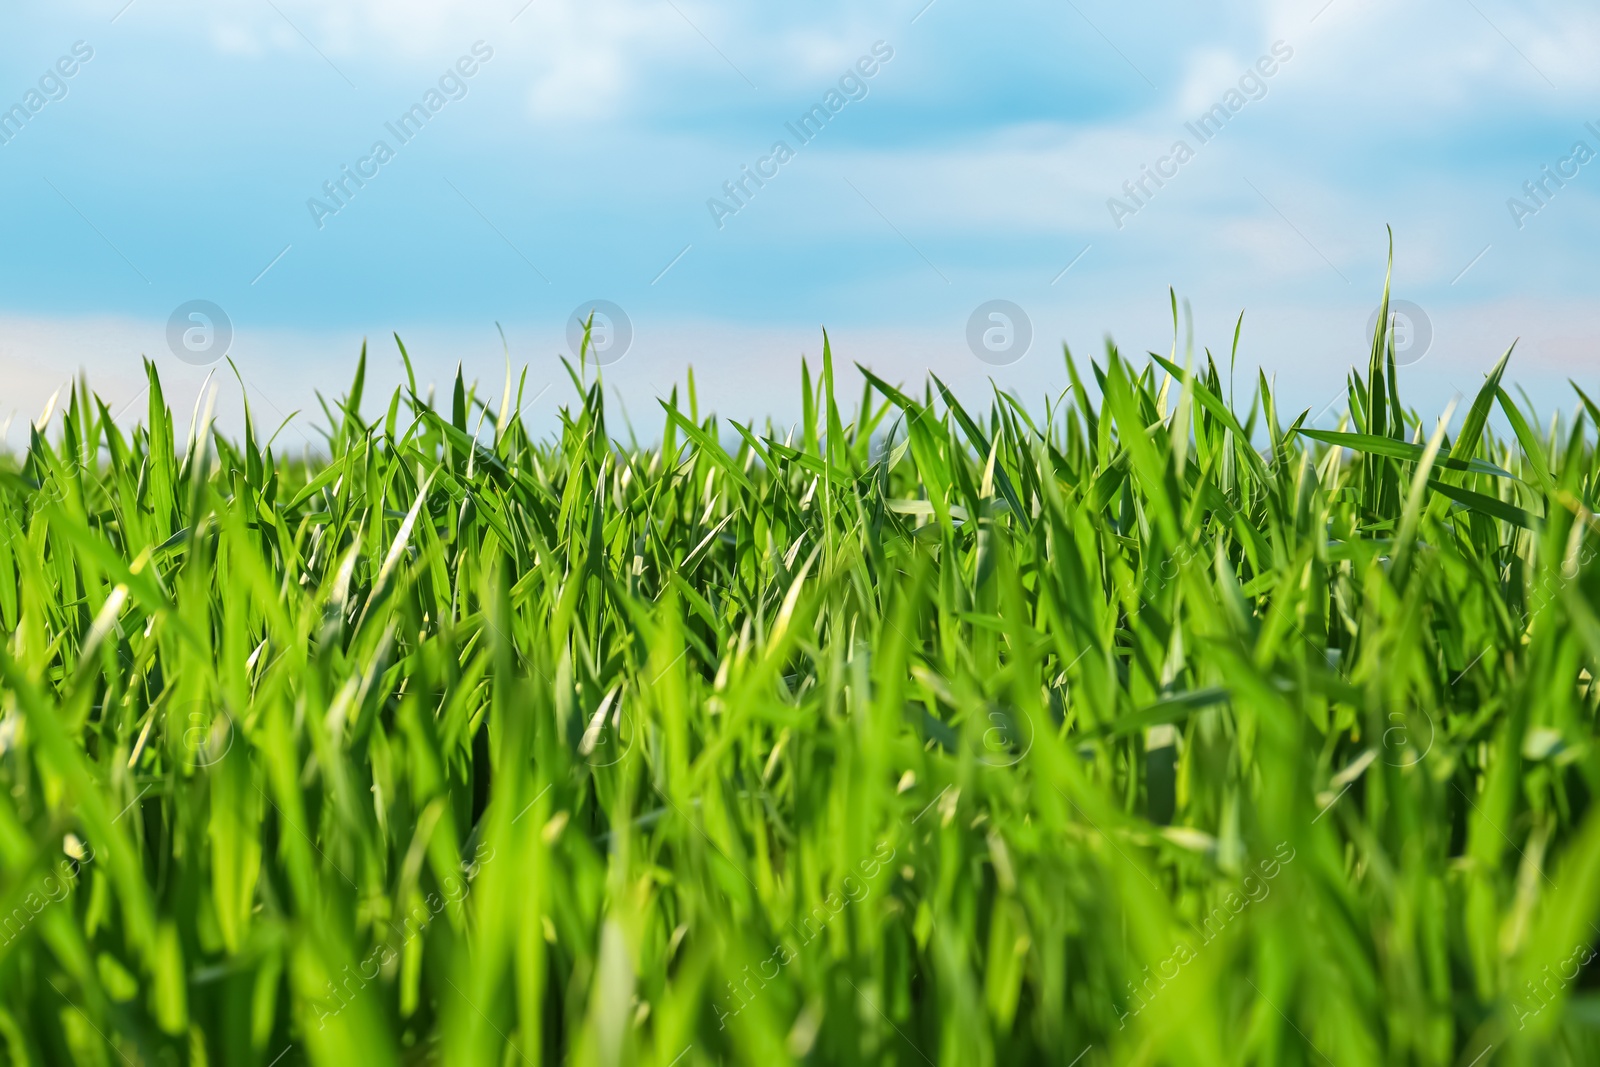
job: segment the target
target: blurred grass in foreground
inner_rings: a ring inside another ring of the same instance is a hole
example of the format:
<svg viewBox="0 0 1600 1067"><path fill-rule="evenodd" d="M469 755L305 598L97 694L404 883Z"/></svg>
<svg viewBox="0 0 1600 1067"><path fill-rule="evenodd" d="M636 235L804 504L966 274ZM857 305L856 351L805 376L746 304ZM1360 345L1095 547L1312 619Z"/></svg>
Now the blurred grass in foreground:
<svg viewBox="0 0 1600 1067"><path fill-rule="evenodd" d="M460 380L438 409L410 387L363 409L364 366L328 418L326 463L286 460L250 422L237 442L212 433L204 410L181 441L152 366L147 421L126 435L84 383L70 394L54 441L37 433L0 476L0 1049L7 1063L467 1064L994 1063L1595 1063L1600 1056L1592 923L1600 906L1600 756L1595 749L1597 407L1546 424L1509 398L1497 366L1451 435L1401 406L1392 349L1380 331L1339 433L1306 430L1262 382L1240 407L1209 355L1131 362L1112 351L1041 413L997 392L987 411L963 409L936 378L915 396L868 374L854 414L840 407L828 350L791 435L708 418L675 391L660 447L622 446L609 433L600 385L577 370L558 440L535 442L520 421L521 385L488 402Z"/></svg>

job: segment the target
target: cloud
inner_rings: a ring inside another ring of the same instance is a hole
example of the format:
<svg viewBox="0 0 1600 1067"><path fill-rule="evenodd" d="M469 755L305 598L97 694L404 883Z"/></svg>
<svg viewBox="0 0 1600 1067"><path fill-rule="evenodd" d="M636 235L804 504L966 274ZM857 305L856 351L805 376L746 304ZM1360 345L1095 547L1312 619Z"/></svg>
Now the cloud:
<svg viewBox="0 0 1600 1067"><path fill-rule="evenodd" d="M642 102L653 74L675 66L720 66L723 62L693 27L698 26L710 36L734 37L735 29L713 10L699 10L694 4L621 0L502 0L276 0L271 4L233 1L215 4L181 1L138 13L147 28L152 20L199 30L220 54L256 57L315 50L359 83L421 69L419 64L442 53L459 51L478 38L516 55L528 88L529 114L536 119L585 122L622 115L627 101Z"/></svg>
<svg viewBox="0 0 1600 1067"><path fill-rule="evenodd" d="M242 352L296 352L293 340L244 329L250 312L269 323L359 323L378 337L407 319L478 321L493 355L492 316L564 312L581 296L658 302L712 323L824 321L906 338L930 305L953 316L946 340L960 356L963 318L980 296L1056 302L1060 322L1038 313L1038 337L1094 342L1103 328L1159 345L1168 282L1232 320L1238 306L1309 309L1246 337L1265 357L1342 363L1382 280L1385 222L1397 226L1397 280L1420 302L1419 282L1462 304L1538 292L1555 310L1502 303L1486 334L1509 340L1514 312L1559 321L1545 349L1574 359L1596 325L1576 311L1600 201L1597 163L1521 232L1509 222L1504 201L1598 119L1600 16L1571 2L1332 0L1228 0L1202 13L1175 3L1136 10L1111 0L1077 0L1082 13L1041 0L984 8L942 0L911 26L922 0L743 7L698 0L481 0L145 0L109 29L92 75L15 150L38 154L4 180L22 206L11 222L42 262L12 271L10 308L29 301L67 313L112 306L132 273L34 173L42 170L173 296L212 295L240 313ZM336 233L309 239L303 198L476 38L496 48L492 79L363 199ZM703 204L880 37L896 47L894 63L722 233ZM1294 47L1294 59L1119 231L1107 206L1279 39ZM209 121L225 133L230 151L201 190L128 182L153 144L176 143ZM54 387L48 322L0 355L0 369L26 360L31 392ZM206 253L169 256L170 234L142 229L145 220L205 215ZM525 291L521 249L553 277L554 291ZM73 0L72 19L105 27L105 0ZM47 137L100 151L99 179ZM98 336L80 347L159 352L159 329L135 347ZM76 23L27 43L49 54L81 33ZM317 341L311 349L343 367L354 342ZM362 87L357 95L322 68L315 47ZM293 239L294 251L257 287L249 280ZM1334 304L1353 325L1321 330L1316 314ZM213 257L227 261L238 292L220 292ZM78 233L92 252L59 254L61 233ZM694 250L656 287L650 280L693 240ZM1052 288L1051 279L1091 241L1094 251ZM765 352L792 353L806 338L766 341ZM440 283L416 265L442 262L455 270ZM1493 249L1456 288L1450 284L1493 241Z"/></svg>
<svg viewBox="0 0 1600 1067"><path fill-rule="evenodd" d="M1487 92L1527 100L1540 107L1559 106L1575 92L1600 86L1600 12L1571 0L1540 0L1516 7L1486 0L1465 4L1442 0L1399 6L1379 0L1333 0L1310 21L1305 4L1294 0L1269 0L1261 14L1264 39L1283 39L1304 52L1318 87L1356 115L1367 105L1429 103L1463 110L1480 104Z"/></svg>
<svg viewBox="0 0 1600 1067"><path fill-rule="evenodd" d="M1241 75L1255 61L1256 57L1242 58L1230 50L1212 47L1197 47L1188 56L1186 76L1176 94L1177 110L1182 115L1197 114L1211 107L1226 90L1234 88Z"/></svg>

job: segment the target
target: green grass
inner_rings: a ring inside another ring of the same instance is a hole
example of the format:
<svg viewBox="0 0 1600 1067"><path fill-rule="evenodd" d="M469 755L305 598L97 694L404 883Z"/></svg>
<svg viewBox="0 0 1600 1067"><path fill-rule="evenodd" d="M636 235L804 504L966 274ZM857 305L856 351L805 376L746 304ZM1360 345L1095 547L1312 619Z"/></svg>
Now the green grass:
<svg viewBox="0 0 1600 1067"><path fill-rule="evenodd" d="M1596 407L1548 421L1510 399L1498 365L1449 434L1403 407L1384 336L1350 385L1341 434L1305 430L1262 381L1238 395L1208 354L1072 363L1072 390L1033 409L1006 395L964 410L936 379L914 392L838 369L827 348L792 435L704 416L689 388L666 401L664 441L623 445L581 367L555 440L535 441L520 419L520 384L487 400L459 379L438 409L410 387L363 397L364 359L347 398L326 408L326 461L290 460L259 432L179 434L152 366L147 419L129 435L83 383L0 474L0 1048L7 1063L486 1064L940 1063L1591 1064L1600 1057L1600 998L1590 956L1600 902L1597 710Z"/></svg>

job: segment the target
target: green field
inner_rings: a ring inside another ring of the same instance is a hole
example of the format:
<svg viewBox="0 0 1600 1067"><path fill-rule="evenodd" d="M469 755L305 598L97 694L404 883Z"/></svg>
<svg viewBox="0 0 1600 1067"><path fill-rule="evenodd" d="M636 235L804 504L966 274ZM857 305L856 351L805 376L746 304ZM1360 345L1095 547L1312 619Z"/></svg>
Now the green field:
<svg viewBox="0 0 1600 1067"><path fill-rule="evenodd" d="M1539 1064L1599 1062L1600 823L1595 668L1600 660L1596 408L1580 391L1556 418L1514 398L1512 354L1453 414L1405 408L1382 332L1322 431L1209 352L1067 360L1073 386L1059 397L961 403L937 380L896 386L825 355L805 373L802 421L791 433L700 411L691 381L664 401L664 438L644 446L604 408L604 385L579 363L555 438L531 435L517 378L484 393L459 379L437 407L413 382L387 397L365 393L365 352L348 396L323 408L324 460L297 459L255 421L232 438L170 411L152 365L147 416L129 434L83 382L0 472L0 1053L14 1064L825 1064Z"/></svg>

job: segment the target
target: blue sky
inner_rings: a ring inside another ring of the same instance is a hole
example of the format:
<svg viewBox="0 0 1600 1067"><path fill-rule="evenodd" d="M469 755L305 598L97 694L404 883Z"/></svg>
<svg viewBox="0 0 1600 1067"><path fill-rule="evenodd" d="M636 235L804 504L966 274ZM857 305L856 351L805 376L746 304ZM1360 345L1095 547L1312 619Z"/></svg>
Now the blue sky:
<svg viewBox="0 0 1600 1067"><path fill-rule="evenodd" d="M1126 351L1171 348L1168 285L1193 303L1197 343L1225 356L1241 310L1240 383L1264 368L1300 407L1324 407L1362 351L1362 331L1381 293L1388 224L1396 233L1396 295L1424 309L1432 347L1404 371L1406 397L1427 411L1472 388L1508 343L1522 338L1513 373L1539 400L1566 405L1565 378L1594 382L1599 365L1600 161L1579 161L1577 141L1600 153L1600 13L1579 3L1430 0L1398 6L1358 0L1214 4L927 0L728 5L695 0L133 0L67 0L0 14L0 108L27 112L0 131L0 422L15 414L8 439L80 368L114 408L138 401L141 353L158 362L176 405L198 390L208 369L177 360L165 340L172 311L197 298L221 306L234 329L231 350L263 417L316 408L313 392L341 389L365 336L380 380L400 374L390 332L401 332L426 378L445 383L459 361L492 395L504 376L503 326L515 364L530 363L531 419L547 421L568 389L558 365L570 312L598 298L626 309L635 340L607 375L640 423L692 363L705 402L731 416L793 418L800 355L816 357L825 325L840 357L913 382L929 369L968 392L995 383L1034 398L1065 385L1060 346L1095 355L1110 333ZM1025 357L1001 368L975 359L965 338L973 309L994 298L1021 306L1035 337ZM307 202L364 159L377 172L320 226ZM719 227L707 202L757 164L778 171ZM848 76L852 96L808 144L787 128ZM444 79L437 113L404 145L387 127ZM1228 121L1204 144L1185 126L1220 104ZM1123 191L1159 164L1165 184ZM782 140L794 158L763 164ZM394 158L369 162L380 139ZM1523 188L1544 180L1541 206ZM1542 167L1568 171L1558 188ZM1193 157L1170 162L1180 139Z"/></svg>

